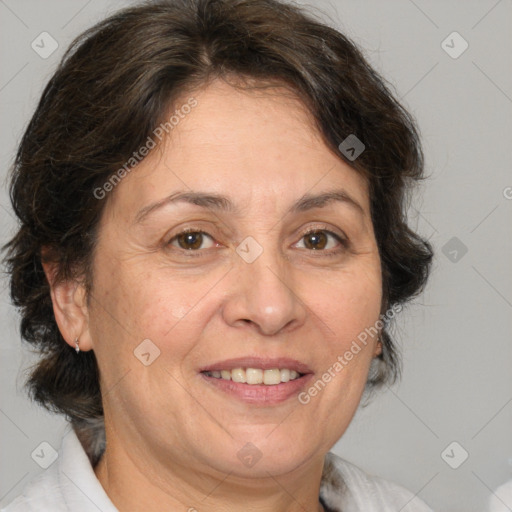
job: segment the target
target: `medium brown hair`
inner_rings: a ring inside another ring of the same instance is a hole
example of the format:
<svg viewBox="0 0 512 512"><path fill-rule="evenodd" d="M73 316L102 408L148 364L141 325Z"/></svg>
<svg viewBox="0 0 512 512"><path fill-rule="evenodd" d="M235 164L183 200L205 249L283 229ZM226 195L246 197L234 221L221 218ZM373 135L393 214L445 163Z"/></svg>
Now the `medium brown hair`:
<svg viewBox="0 0 512 512"><path fill-rule="evenodd" d="M33 369L28 384L33 398L50 409L63 413L76 425L103 414L97 362L93 351L77 354L63 339L54 317L49 285L41 263L43 247L46 260L57 265L57 280L85 277L89 285L92 274L91 263L98 224L108 197L100 201L94 194L146 141L179 97L214 78L236 77L238 82L284 85L295 93L311 113L326 144L368 180L372 220L381 259L383 291L382 312L405 303L418 294L426 283L432 259L432 246L409 228L406 221L407 195L413 183L423 178L423 159L415 123L351 41L301 8L275 0L174 0L153 2L122 10L85 32L73 42L46 87L21 141L12 170L11 201L21 226L6 248L12 300L21 312L21 337L41 351L41 358ZM395 380L400 361L386 322L381 334L384 349L368 378L368 388ZM347 160L337 146L352 133L364 143L365 151L354 161Z"/></svg>

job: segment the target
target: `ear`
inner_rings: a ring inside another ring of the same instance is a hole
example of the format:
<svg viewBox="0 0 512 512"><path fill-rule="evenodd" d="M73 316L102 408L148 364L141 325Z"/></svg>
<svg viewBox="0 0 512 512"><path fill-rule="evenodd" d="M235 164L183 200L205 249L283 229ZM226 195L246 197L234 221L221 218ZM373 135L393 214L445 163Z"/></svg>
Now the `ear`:
<svg viewBox="0 0 512 512"><path fill-rule="evenodd" d="M378 339L378 340L375 346L374 353L374 357L378 357L382 352L382 343L380 333Z"/></svg>
<svg viewBox="0 0 512 512"><path fill-rule="evenodd" d="M50 286L54 315L59 329L64 339L71 347L75 348L75 341L78 337L80 351L90 351L92 347L89 329L88 313L85 286L79 280L59 281L55 279L57 267L55 263L46 263L42 262L43 268Z"/></svg>

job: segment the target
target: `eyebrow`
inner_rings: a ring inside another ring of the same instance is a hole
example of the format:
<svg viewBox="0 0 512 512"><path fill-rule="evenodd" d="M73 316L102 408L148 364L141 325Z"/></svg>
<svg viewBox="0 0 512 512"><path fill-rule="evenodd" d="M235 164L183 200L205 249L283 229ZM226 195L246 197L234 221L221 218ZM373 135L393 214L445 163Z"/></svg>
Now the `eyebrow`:
<svg viewBox="0 0 512 512"><path fill-rule="evenodd" d="M314 195L312 194L306 194L301 198L290 208L289 212L301 212L316 208L322 208L333 202L341 202L353 208L363 215L365 214L363 207L344 190L337 190Z"/></svg>
<svg viewBox="0 0 512 512"><path fill-rule="evenodd" d="M157 202L151 204L141 209L137 214L135 218L135 223L140 223L151 213L169 204L172 204L178 202L183 202L209 209L218 210L222 210L235 213L236 209L230 199L225 196L215 194L211 194L196 192L177 192L168 196Z"/></svg>
<svg viewBox="0 0 512 512"><path fill-rule="evenodd" d="M155 211L167 205L179 202L183 202L195 205L203 208L234 213L239 211L227 196L215 194L198 192L176 192L164 198L141 209L137 214L135 218L135 223L140 223L149 215ZM365 215L363 207L344 190L336 190L318 194L305 194L290 207L287 213L293 213L302 212L316 208L322 208L333 202L339 202L348 205L360 214Z"/></svg>

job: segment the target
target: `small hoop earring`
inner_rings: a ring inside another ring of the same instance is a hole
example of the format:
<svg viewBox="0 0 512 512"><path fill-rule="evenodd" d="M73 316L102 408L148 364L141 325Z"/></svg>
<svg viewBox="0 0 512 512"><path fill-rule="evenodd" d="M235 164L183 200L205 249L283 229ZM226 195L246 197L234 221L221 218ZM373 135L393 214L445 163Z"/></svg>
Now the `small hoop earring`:
<svg viewBox="0 0 512 512"><path fill-rule="evenodd" d="M80 352L79 343L79 338L77 337L74 342L75 344L75 350L77 354Z"/></svg>

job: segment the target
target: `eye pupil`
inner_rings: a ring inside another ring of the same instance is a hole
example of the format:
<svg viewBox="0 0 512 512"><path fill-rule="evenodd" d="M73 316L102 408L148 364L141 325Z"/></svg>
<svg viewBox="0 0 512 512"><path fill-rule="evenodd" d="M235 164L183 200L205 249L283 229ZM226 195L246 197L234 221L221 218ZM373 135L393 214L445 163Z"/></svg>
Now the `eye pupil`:
<svg viewBox="0 0 512 512"><path fill-rule="evenodd" d="M181 248L189 250L198 249L201 247L203 241L203 237L202 233L196 232L192 232L188 233L183 233L178 236L178 242Z"/></svg>
<svg viewBox="0 0 512 512"><path fill-rule="evenodd" d="M324 249L327 244L327 237L325 233L321 232L314 232L306 235L305 238L305 246L309 249L315 250L320 249Z"/></svg>

